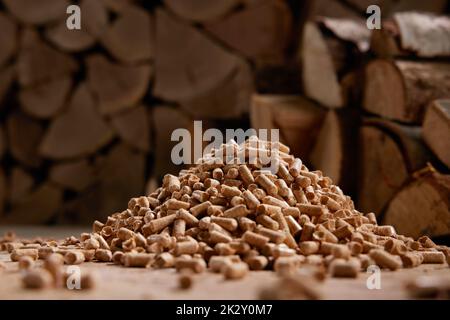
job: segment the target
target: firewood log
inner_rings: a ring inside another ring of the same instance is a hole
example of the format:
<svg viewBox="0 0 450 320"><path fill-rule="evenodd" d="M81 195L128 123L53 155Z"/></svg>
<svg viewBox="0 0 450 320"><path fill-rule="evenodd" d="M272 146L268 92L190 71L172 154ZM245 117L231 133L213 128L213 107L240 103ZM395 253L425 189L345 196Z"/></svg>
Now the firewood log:
<svg viewBox="0 0 450 320"><path fill-rule="evenodd" d="M2 0L7 9L19 20L25 24L38 24L36 25L45 24L54 21L61 17L65 16L67 7L69 6L69 1L65 0Z"/></svg>
<svg viewBox="0 0 450 320"><path fill-rule="evenodd" d="M447 36L450 32L450 18L447 17L415 12L404 12L395 14L392 19L383 22L383 28L373 31L371 41L371 50L380 57L388 57L397 56L404 57L408 56L427 57L446 57L450 56L450 43Z"/></svg>
<svg viewBox="0 0 450 320"><path fill-rule="evenodd" d="M16 75L16 69L14 65L10 66L0 69L0 105L7 94L13 82Z"/></svg>
<svg viewBox="0 0 450 320"><path fill-rule="evenodd" d="M438 158L450 169L450 100L437 100L432 102L430 106L427 109L423 125L423 137L426 143Z"/></svg>
<svg viewBox="0 0 450 320"><path fill-rule="evenodd" d="M34 180L32 176L27 172L20 167L17 166L12 169L10 174L9 185L8 200L13 206L17 203L21 201L31 190L34 185Z"/></svg>
<svg viewBox="0 0 450 320"><path fill-rule="evenodd" d="M222 82L216 87L211 90L191 99L183 100L179 102L182 109L196 118L218 119L240 118L243 114L248 113L251 95L254 91L254 86L252 74L250 67L243 59L237 68Z"/></svg>
<svg viewBox="0 0 450 320"><path fill-rule="evenodd" d="M206 30L229 46L247 57L260 60L269 61L283 61L285 57L285 51L287 47L292 27L292 17L286 2L274 0L263 0L254 5L246 7L239 11L223 19L209 23L205 25Z"/></svg>
<svg viewBox="0 0 450 320"><path fill-rule="evenodd" d="M1 42L0 51L0 67L14 55L16 51L18 44L17 26L13 20L8 16L2 12L0 12L0 31L1 29L0 38L0 44Z"/></svg>
<svg viewBox="0 0 450 320"><path fill-rule="evenodd" d="M358 207L361 210L367 212L372 211L379 216L385 208L389 201L394 195L405 183L408 179L411 173L424 167L428 161L432 160L432 154L422 142L420 127L412 127L378 119L368 119L360 130L359 156Z"/></svg>
<svg viewBox="0 0 450 320"><path fill-rule="evenodd" d="M72 78L69 76L64 76L56 78L35 86L20 89L18 96L22 109L28 114L33 117L45 119L54 117L62 108L66 102L69 92L72 88Z"/></svg>
<svg viewBox="0 0 450 320"><path fill-rule="evenodd" d="M340 83L345 74L358 68L362 62L363 53L369 49L369 43L370 33L363 20L320 18L313 22L309 22L304 26L302 42L298 54L298 58L302 65L302 76L303 88L306 95L323 105L329 108L339 108L344 106L345 93Z"/></svg>
<svg viewBox="0 0 450 320"><path fill-rule="evenodd" d="M50 168L49 173L49 180L62 187L74 191L80 192L84 190L93 184L96 178L96 174L94 166L85 159L82 159L73 161L56 163Z"/></svg>
<svg viewBox="0 0 450 320"><path fill-rule="evenodd" d="M306 161L314 144L316 138L325 115L325 110L305 98L298 96L262 95L254 94L252 99L250 115L252 127L256 129L279 129L280 140L291 148L291 152L296 156Z"/></svg>
<svg viewBox="0 0 450 320"><path fill-rule="evenodd" d="M44 129L41 123L19 112L8 114L6 121L6 127L8 139L8 144L9 150L14 159L15 159L25 166L36 168L43 162L38 152L38 146L44 133Z"/></svg>
<svg viewBox="0 0 450 320"><path fill-rule="evenodd" d="M163 175L167 173L176 173L181 169L182 165L175 165L171 159L172 148L180 142L174 141L172 143L171 138L172 133L175 129L182 128L187 129L191 133L193 124L189 116L183 112L175 108L163 105L154 107L152 117L155 130L155 152L154 175L157 179L162 178ZM195 161L191 153L192 162Z"/></svg>
<svg viewBox="0 0 450 320"><path fill-rule="evenodd" d="M154 28L152 16L147 11L136 6L130 6L120 14L118 18L106 29L101 38L102 43L109 52L117 59L126 63L135 63L145 61L153 58L154 52Z"/></svg>
<svg viewBox="0 0 450 320"><path fill-rule="evenodd" d="M354 186L354 182L356 179L356 154L358 119L358 114L354 110L351 109L340 112L333 110L328 111L323 122L313 148L309 156L309 161L315 169L320 170L332 179L334 183L338 185L343 189L345 193L352 193Z"/></svg>
<svg viewBox="0 0 450 320"><path fill-rule="evenodd" d="M84 156L94 153L112 140L113 136L113 132L97 112L95 102L92 96L88 90L86 84L82 83L74 92L67 110L52 121L39 147L40 154L45 157L53 159L64 159Z"/></svg>
<svg viewBox="0 0 450 320"><path fill-rule="evenodd" d="M441 174L428 168L423 171L415 175L415 179L401 190L392 200L389 205L385 214L384 223L394 226L398 233L416 238L425 235L433 237L450 235L450 175Z"/></svg>
<svg viewBox="0 0 450 320"><path fill-rule="evenodd" d="M62 203L63 191L49 183L44 183L34 191L28 194L18 201L15 206L12 207L11 211L4 216L0 218L0 224L42 224L47 223L54 219L56 212Z"/></svg>
<svg viewBox="0 0 450 320"><path fill-rule="evenodd" d="M241 3L244 1L240 0L217 0L213 1L205 0L164 0L164 4L171 10L179 16L186 19L191 20L202 22L218 20L219 19Z"/></svg>
<svg viewBox="0 0 450 320"><path fill-rule="evenodd" d="M149 152L150 148L151 135L149 114L146 106L139 106L114 115L111 120L112 126L124 142L137 149L145 153Z"/></svg>
<svg viewBox="0 0 450 320"><path fill-rule="evenodd" d="M94 45L96 41L95 37L83 29L77 30L71 30L67 28L65 18L57 24L49 26L45 29L45 37L53 44L59 48L64 51L73 52L77 52L86 50L90 48Z"/></svg>
<svg viewBox="0 0 450 320"><path fill-rule="evenodd" d="M157 47L155 61L155 83L153 91L155 96L171 101L177 101L191 99L211 90L223 82L235 69L238 62L235 56L228 52L211 40L199 30L177 19L159 8L156 12L156 43Z"/></svg>
<svg viewBox="0 0 450 320"><path fill-rule="evenodd" d="M103 56L98 53L88 57L86 61L88 76L88 85L98 99L100 113L106 115L112 114L135 106L145 94L147 92L148 86L152 73L152 69L150 65L146 64L135 66L125 66L113 63Z"/></svg>
<svg viewBox="0 0 450 320"><path fill-rule="evenodd" d="M366 80L365 84L363 105L366 110L374 114L387 118L414 124L422 122L426 107L432 100L450 97L450 65L443 63L425 62L374 60L366 67Z"/></svg>
<svg viewBox="0 0 450 320"><path fill-rule="evenodd" d="M78 67L76 61L70 56L54 49L42 41L36 31L31 29L27 29L22 32L21 46L18 58L18 72L19 82L21 86L31 86L51 79L60 76L71 74L76 71Z"/></svg>

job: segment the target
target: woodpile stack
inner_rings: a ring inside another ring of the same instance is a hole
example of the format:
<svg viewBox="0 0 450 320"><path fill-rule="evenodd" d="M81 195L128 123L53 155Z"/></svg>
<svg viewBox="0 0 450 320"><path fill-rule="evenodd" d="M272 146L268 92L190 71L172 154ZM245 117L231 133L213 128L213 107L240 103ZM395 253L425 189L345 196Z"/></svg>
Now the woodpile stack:
<svg viewBox="0 0 450 320"><path fill-rule="evenodd" d="M443 15L447 1L416 2L409 1L313 1L308 18L304 25L296 57L301 76L298 84L300 93L295 96L257 95L252 98L251 119L254 127L279 128L282 141L291 146L291 151L315 169L321 170L355 198L359 209L374 212L384 223L392 225L407 236L431 235L436 237L450 235L450 212L448 208L448 181L450 170L450 90L450 39L450 19ZM368 30L362 15L370 4L380 5L383 19L381 29ZM282 123L278 120L284 113L288 114ZM289 113L285 112L289 98Z"/></svg>
<svg viewBox="0 0 450 320"><path fill-rule="evenodd" d="M166 0L149 4L145 1L83 0L72 2L65 0L0 0L0 223L89 223L94 219L103 219L112 212L121 209L131 197L151 191L162 176L168 173L177 173L181 167L173 165L170 159L172 130L179 128L192 129L193 120L203 120L203 128L248 127L248 113L251 95L254 91L256 70L262 70L266 65L281 66L285 64L285 53L291 45L294 22L291 4L283 0L248 1L244 0ZM69 30L65 21L70 17L65 11L70 4L78 4L81 10L81 30Z"/></svg>

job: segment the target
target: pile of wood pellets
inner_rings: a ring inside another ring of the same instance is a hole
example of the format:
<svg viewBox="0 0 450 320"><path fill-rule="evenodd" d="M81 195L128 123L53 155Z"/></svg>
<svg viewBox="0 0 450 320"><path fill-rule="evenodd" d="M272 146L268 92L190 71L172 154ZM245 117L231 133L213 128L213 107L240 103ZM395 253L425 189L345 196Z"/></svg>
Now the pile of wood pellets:
<svg viewBox="0 0 450 320"><path fill-rule="evenodd" d="M34 243L15 242L14 237L6 235L0 242L3 250L10 252L12 261L19 261L19 265L25 270L24 283L26 287L38 288L63 283L62 264L75 265L88 261L110 262L127 267L158 268L175 268L181 272L180 287L188 288L191 284L190 273L214 272L223 274L224 279L241 279L252 270L273 270L282 275L293 275L303 266L316 266L316 277L355 277L371 265L392 270L416 267L424 263L450 263L450 249L436 244L426 236L416 239L396 234L394 227L378 225L374 213L364 214L355 209L353 201L321 171L311 171L297 158L289 154L289 148L281 143L272 143L252 138L239 145L233 141L213 150L189 169L181 170L178 176L168 174L164 177L162 186L149 195L131 199L126 210L112 214L105 222L94 221L92 233L83 233L79 238L71 237L62 242L41 240ZM236 165L239 154L247 160L252 152L277 155L277 173L266 170L258 160ZM45 259L44 268L31 268L35 259ZM93 281L86 274L85 287L89 287ZM317 270L323 271L317 276Z"/></svg>

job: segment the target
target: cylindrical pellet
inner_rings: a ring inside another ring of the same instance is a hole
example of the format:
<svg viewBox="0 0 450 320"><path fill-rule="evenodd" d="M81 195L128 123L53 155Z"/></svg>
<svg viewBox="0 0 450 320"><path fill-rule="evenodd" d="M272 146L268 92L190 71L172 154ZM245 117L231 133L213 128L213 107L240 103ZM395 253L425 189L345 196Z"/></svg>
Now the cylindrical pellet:
<svg viewBox="0 0 450 320"><path fill-rule="evenodd" d="M113 263L118 265L122 264L122 260L125 254L124 253L120 251L116 251L116 253L115 251L112 257L112 261Z"/></svg>
<svg viewBox="0 0 450 320"><path fill-rule="evenodd" d="M422 255L420 253L414 252L409 252L401 256L402 261L404 269L405 268L413 268L418 266L422 263L423 259Z"/></svg>
<svg viewBox="0 0 450 320"><path fill-rule="evenodd" d="M204 202L199 204L195 206L190 209L191 214L195 216L196 217L203 213L207 211L208 208L212 205L210 201L206 201Z"/></svg>
<svg viewBox="0 0 450 320"><path fill-rule="evenodd" d="M268 264L268 260L267 257L260 255L256 255L258 256L253 256L246 259L245 260L245 261L248 265L249 266L250 270L264 270Z"/></svg>
<svg viewBox="0 0 450 320"><path fill-rule="evenodd" d="M269 242L269 238L260 234L250 231L246 231L242 236L242 239L249 244L258 248L262 248L263 246Z"/></svg>
<svg viewBox="0 0 450 320"><path fill-rule="evenodd" d="M186 221L182 219L177 219L174 221L173 230L173 236L179 238L177 237L181 237L185 235L186 225Z"/></svg>
<svg viewBox="0 0 450 320"><path fill-rule="evenodd" d="M248 274L249 268L247 264L243 262L239 262L237 263L233 263L224 265L223 269L221 271L225 278L226 279L240 279L244 277Z"/></svg>
<svg viewBox="0 0 450 320"><path fill-rule="evenodd" d="M214 231L210 231L209 236L209 241L214 244L221 243L227 243L232 241L232 238L226 234L223 233L216 230L212 230Z"/></svg>
<svg viewBox="0 0 450 320"><path fill-rule="evenodd" d="M378 266L392 270L396 270L400 268L401 268L402 264L400 259L396 259L399 257L390 254L382 249L372 249L369 253L370 258L372 258Z"/></svg>
<svg viewBox="0 0 450 320"><path fill-rule="evenodd" d="M304 255L309 255L314 254L318 252L320 247L320 243L315 241L304 241L299 243L299 248L300 252Z"/></svg>
<svg viewBox="0 0 450 320"><path fill-rule="evenodd" d="M256 222L269 229L276 230L280 229L279 228L279 225L277 221L273 220L270 216L263 214L256 216Z"/></svg>
<svg viewBox="0 0 450 320"><path fill-rule="evenodd" d="M157 256L153 265L154 266L158 268L169 268L174 266L175 262L175 258L172 254L167 252L163 252Z"/></svg>
<svg viewBox="0 0 450 320"><path fill-rule="evenodd" d="M64 259L65 264L72 265L77 265L82 263L85 261L85 257L83 253L83 252L75 250L70 250L65 254Z"/></svg>
<svg viewBox="0 0 450 320"><path fill-rule="evenodd" d="M103 262L110 262L112 259L112 253L110 250L102 249L97 249L95 253L95 257L98 261Z"/></svg>
<svg viewBox="0 0 450 320"><path fill-rule="evenodd" d="M270 239L270 241L274 242L274 243L278 244L282 243L285 239L286 238L286 234L285 233L281 231L277 231L273 230L263 227L259 226L258 228L257 226L257 231L259 234L264 236Z"/></svg>
<svg viewBox="0 0 450 320"><path fill-rule="evenodd" d="M141 253L127 253L123 256L122 260L125 267L135 267L148 268L151 264L153 260L154 256L154 254Z"/></svg>
<svg viewBox="0 0 450 320"><path fill-rule="evenodd" d="M278 189L276 186L266 175L262 174L260 175L259 175L255 178L255 182L259 185L270 195L277 195L278 193Z"/></svg>
<svg viewBox="0 0 450 320"><path fill-rule="evenodd" d="M442 252L438 251L420 251L420 255L421 254L423 258L423 262L421 263L428 264L440 264L445 262L445 256Z"/></svg>
<svg viewBox="0 0 450 320"><path fill-rule="evenodd" d="M151 221L142 227L142 231L145 237L146 236L159 232L168 226L171 225L176 218L177 214L172 214L161 218L155 219Z"/></svg>
<svg viewBox="0 0 450 320"><path fill-rule="evenodd" d="M335 277L356 278L358 274L360 266L352 261L347 261L343 259L334 259L331 263L329 267L331 275Z"/></svg>
<svg viewBox="0 0 450 320"><path fill-rule="evenodd" d="M296 205L299 210L300 210L301 214L305 214L309 216L319 216L323 214L324 214L325 211L321 205L319 205L305 204L299 203Z"/></svg>
<svg viewBox="0 0 450 320"><path fill-rule="evenodd" d="M182 270L183 269L189 269L196 273L201 273L205 271L206 269L206 262L202 259L194 258L188 259L180 257L175 260L175 266L178 271Z"/></svg>
<svg viewBox="0 0 450 320"><path fill-rule="evenodd" d="M38 258L38 249L14 249L11 253L10 257L12 261L16 261L15 262L19 261L20 258L24 256L28 256L32 258L33 260L37 260Z"/></svg>

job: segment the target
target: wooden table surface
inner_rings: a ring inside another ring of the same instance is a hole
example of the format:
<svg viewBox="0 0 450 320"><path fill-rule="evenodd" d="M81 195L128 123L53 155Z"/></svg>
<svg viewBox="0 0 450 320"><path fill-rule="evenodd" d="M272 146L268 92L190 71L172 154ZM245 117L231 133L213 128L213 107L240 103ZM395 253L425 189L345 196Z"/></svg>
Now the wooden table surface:
<svg viewBox="0 0 450 320"><path fill-rule="evenodd" d="M277 281L277 277L273 272L265 271L251 272L249 276L241 280L231 281L226 281L218 274L208 273L194 276L194 286L188 290L178 290L178 276L174 269L154 270L150 269L128 268L110 264L98 263L85 263L80 266L81 272L88 271L94 274L96 278L96 287L91 290L79 290L57 289L34 290L24 289L21 284L21 275L18 269L17 263L11 262L8 254L3 251L0 255L0 261L5 262L7 269L0 272L0 299L146 299L257 299L261 290L270 286ZM450 277L450 268L446 265L423 265L418 268L398 271L381 271L381 289L369 290L365 284L370 274L361 272L357 279L344 279L328 278L317 286L324 299L405 299L410 298L404 284L420 275L438 275ZM89 229L65 228L40 228L36 227L28 228L14 228L19 236L30 238L38 236L51 236L57 238L62 238L72 235L76 235ZM0 234L12 229L0 227Z"/></svg>

